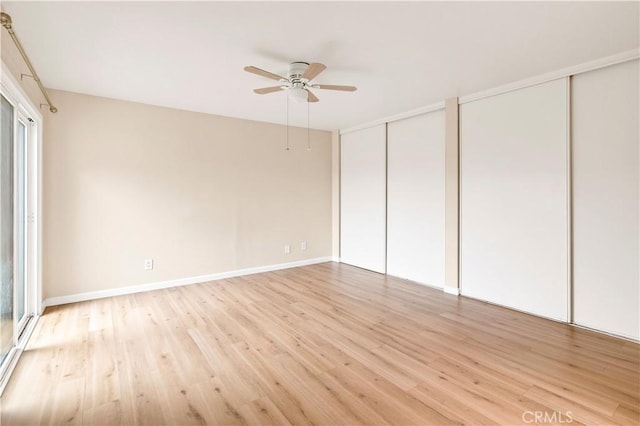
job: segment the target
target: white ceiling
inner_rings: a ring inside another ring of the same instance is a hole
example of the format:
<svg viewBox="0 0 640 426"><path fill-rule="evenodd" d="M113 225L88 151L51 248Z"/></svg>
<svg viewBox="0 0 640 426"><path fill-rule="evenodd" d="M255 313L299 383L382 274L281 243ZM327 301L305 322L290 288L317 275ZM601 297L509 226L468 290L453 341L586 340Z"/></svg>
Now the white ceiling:
<svg viewBox="0 0 640 426"><path fill-rule="evenodd" d="M286 120L286 94L255 95L251 89L273 85L274 81L243 72L243 66L252 65L284 75L289 61L323 62L328 68L314 83L358 85L356 93L315 91L321 102L311 105L311 128L341 129L442 101L639 47L639 2L530 2L446 2L344 2L340 3L266 2L2 2L3 9L13 17L14 27L46 87L183 109L283 124ZM307 125L305 104L292 104L294 124Z"/></svg>

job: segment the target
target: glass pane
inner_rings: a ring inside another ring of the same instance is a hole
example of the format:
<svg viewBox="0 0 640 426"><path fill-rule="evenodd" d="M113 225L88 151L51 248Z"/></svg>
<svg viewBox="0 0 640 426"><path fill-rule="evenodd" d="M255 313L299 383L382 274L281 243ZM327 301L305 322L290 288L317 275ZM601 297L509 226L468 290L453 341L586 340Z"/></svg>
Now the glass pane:
<svg viewBox="0 0 640 426"><path fill-rule="evenodd" d="M17 238L16 242L17 246L16 261L17 270L15 275L16 309L16 318L18 322L22 321L26 311L25 307L26 297L25 243L26 209L25 205L26 197L25 191L26 155L25 156L27 128L23 121L18 121L18 136L16 148L17 152L16 164L17 170L17 207L16 211L17 219Z"/></svg>
<svg viewBox="0 0 640 426"><path fill-rule="evenodd" d="M14 113L13 107L3 96L1 100L0 123L0 363L5 359L13 344L13 219L13 117Z"/></svg>

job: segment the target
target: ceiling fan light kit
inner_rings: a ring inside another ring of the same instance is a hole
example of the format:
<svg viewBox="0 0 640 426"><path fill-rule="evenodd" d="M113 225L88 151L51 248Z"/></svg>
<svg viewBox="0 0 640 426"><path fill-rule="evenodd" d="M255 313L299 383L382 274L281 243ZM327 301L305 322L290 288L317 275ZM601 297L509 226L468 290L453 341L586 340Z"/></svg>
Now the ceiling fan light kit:
<svg viewBox="0 0 640 426"><path fill-rule="evenodd" d="M294 87L296 86L289 88L288 91L289 98L295 101L300 102L305 102L308 100L308 96L309 94L306 90L301 87Z"/></svg>

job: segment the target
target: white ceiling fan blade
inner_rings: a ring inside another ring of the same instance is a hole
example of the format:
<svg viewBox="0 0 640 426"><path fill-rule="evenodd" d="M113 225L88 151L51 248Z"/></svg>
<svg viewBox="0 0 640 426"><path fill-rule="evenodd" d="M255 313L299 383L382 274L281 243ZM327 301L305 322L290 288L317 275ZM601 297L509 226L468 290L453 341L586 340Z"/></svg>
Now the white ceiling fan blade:
<svg viewBox="0 0 640 426"><path fill-rule="evenodd" d="M283 90L281 86L271 86L273 87L269 87L254 89L253 91L258 94L266 94L275 92Z"/></svg>
<svg viewBox="0 0 640 426"><path fill-rule="evenodd" d="M287 78L278 75L261 69L253 66L247 66L243 69L247 72L262 76L268 78L275 80L287 80Z"/></svg>
<svg viewBox="0 0 640 426"><path fill-rule="evenodd" d="M327 85L315 84L311 87L326 90L348 91L351 92L355 91L358 89L354 86L334 85Z"/></svg>
<svg viewBox="0 0 640 426"><path fill-rule="evenodd" d="M326 66L320 63L311 63L307 68L301 77L303 79L310 81L326 69Z"/></svg>

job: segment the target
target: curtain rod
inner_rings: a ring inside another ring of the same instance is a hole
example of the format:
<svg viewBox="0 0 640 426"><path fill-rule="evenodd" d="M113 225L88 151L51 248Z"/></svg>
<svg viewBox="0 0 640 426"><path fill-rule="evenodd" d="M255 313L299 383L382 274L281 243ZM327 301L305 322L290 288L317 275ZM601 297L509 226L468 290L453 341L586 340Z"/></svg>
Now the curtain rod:
<svg viewBox="0 0 640 426"><path fill-rule="evenodd" d="M7 29L15 44L31 73L33 78L38 85L48 104L50 112L55 113L58 111L50 99L46 90L42 84L22 45L18 39L12 27L12 20L9 14L2 12L0 14L0 21L3 27Z"/></svg>

